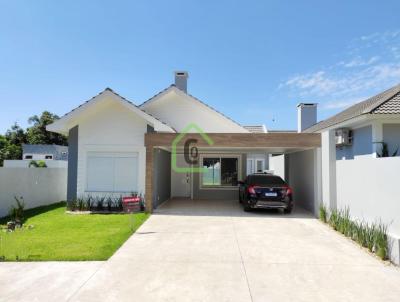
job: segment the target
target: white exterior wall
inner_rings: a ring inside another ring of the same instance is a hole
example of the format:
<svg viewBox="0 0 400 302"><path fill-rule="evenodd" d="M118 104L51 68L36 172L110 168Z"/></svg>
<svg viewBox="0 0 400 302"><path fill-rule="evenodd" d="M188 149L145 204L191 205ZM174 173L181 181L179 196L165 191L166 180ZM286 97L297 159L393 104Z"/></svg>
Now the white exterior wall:
<svg viewBox="0 0 400 302"><path fill-rule="evenodd" d="M336 209L336 155L335 134L335 130L329 130L321 133L321 154L322 192L322 201L330 210Z"/></svg>
<svg viewBox="0 0 400 302"><path fill-rule="evenodd" d="M66 200L67 178L67 168L55 168L51 169L43 168L4 168L0 168L0 217L6 216L11 206L15 204L14 196L23 197L27 209Z"/></svg>
<svg viewBox="0 0 400 302"><path fill-rule="evenodd" d="M248 131L229 119L219 114L209 107L191 99L187 96L183 96L172 91L159 99L144 105L141 107L147 112L170 125L179 132L183 130L189 123L194 123L200 127L205 133L248 133Z"/></svg>
<svg viewBox="0 0 400 302"><path fill-rule="evenodd" d="M399 180L400 162L400 157L378 158L368 158L365 157L354 160L342 161L337 161L336 165L337 181L337 204L339 209L348 206L352 215L359 218L363 218L369 221L374 221L379 218L386 223L390 224L389 231L400 237L400 204L399 200L400 192Z"/></svg>
<svg viewBox="0 0 400 302"><path fill-rule="evenodd" d="M285 179L286 175L285 174L285 157L284 155L274 156L271 155L269 159L269 170L272 170L274 174L280 176L281 178Z"/></svg>
<svg viewBox="0 0 400 302"><path fill-rule="evenodd" d="M288 159L287 161L289 174L288 177L288 183L293 189L293 196L295 205L306 209L314 214L318 213L319 204L321 201L321 193L320 189L321 185L320 180L320 166L319 162L320 158L320 149L315 149L287 154Z"/></svg>
<svg viewBox="0 0 400 302"><path fill-rule="evenodd" d="M339 209L348 207L352 216L370 222L376 222L380 220L389 226L388 231L391 241L389 255L390 259L396 264L400 264L400 204L399 200L400 192L399 180L400 162L400 157L376 158L368 157L364 157L353 160L337 161L336 165L337 181L337 205Z"/></svg>
<svg viewBox="0 0 400 302"><path fill-rule="evenodd" d="M119 104L115 103L111 103L92 114L79 123L78 146L78 166L77 189L78 196L91 192L86 192L87 184L87 156L88 152L106 152L110 153L127 152L138 152L138 193L144 193L145 189L145 157L146 155L144 143L144 135L147 131L147 124L145 120Z"/></svg>

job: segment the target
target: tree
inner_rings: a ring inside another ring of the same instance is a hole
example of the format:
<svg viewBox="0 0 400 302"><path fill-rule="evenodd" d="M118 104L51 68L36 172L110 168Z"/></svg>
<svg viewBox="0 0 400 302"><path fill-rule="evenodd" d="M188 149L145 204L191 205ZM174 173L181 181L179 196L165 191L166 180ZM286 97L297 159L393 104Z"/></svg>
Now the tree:
<svg viewBox="0 0 400 302"><path fill-rule="evenodd" d="M26 143L26 134L24 130L16 123L13 123L15 124L11 126L11 129L8 129L5 135L5 137L8 143L14 145L20 145L24 143Z"/></svg>
<svg viewBox="0 0 400 302"><path fill-rule="evenodd" d="M27 142L30 144L48 144L67 145L67 138L60 134L49 132L46 130L46 126L50 124L59 119L58 116L47 111L44 111L39 118L37 115L35 115L29 118L28 122L33 125L27 129Z"/></svg>

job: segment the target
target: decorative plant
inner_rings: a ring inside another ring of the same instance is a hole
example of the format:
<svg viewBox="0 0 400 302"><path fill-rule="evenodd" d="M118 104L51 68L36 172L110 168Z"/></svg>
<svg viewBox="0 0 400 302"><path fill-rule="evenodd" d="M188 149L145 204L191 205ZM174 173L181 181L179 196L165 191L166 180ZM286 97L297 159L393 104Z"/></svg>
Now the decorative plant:
<svg viewBox="0 0 400 302"><path fill-rule="evenodd" d="M96 207L98 211L100 211L104 210L104 205L105 197L103 196L99 197L97 197L96 200Z"/></svg>
<svg viewBox="0 0 400 302"><path fill-rule="evenodd" d="M15 202L16 200L16 205L11 207L9 213L9 215L13 221L17 222L21 224L24 220L24 212L25 204L22 196L18 198L19 197L14 196Z"/></svg>
<svg viewBox="0 0 400 302"><path fill-rule="evenodd" d="M107 209L107 210L111 212L112 210L113 205L113 201L111 197L108 197L106 201Z"/></svg>
<svg viewBox="0 0 400 302"><path fill-rule="evenodd" d="M382 153L377 153L377 156L380 157L393 157L397 156L397 155L399 148L398 146L395 151L390 155L389 152L388 144L384 142L378 142L382 145L381 152Z"/></svg>
<svg viewBox="0 0 400 302"><path fill-rule="evenodd" d="M47 168L47 166L45 162L46 161L41 160L37 161L35 160L31 160L29 164L29 167L42 168Z"/></svg>
<svg viewBox="0 0 400 302"><path fill-rule="evenodd" d="M74 211L78 210L78 203L77 198L76 200L75 198L71 200L68 204L68 208L70 211Z"/></svg>
<svg viewBox="0 0 400 302"><path fill-rule="evenodd" d="M388 246L387 225L381 222L377 223L369 223L362 221L355 221L351 220L349 208L346 208L342 210L333 210L327 222L334 229L355 241L362 246L373 252L383 260L387 259L388 253ZM320 205L320 218L323 222L323 218L326 213L324 208Z"/></svg>
<svg viewBox="0 0 400 302"><path fill-rule="evenodd" d="M325 205L322 203L321 202L319 209L319 217L322 222L326 223L327 221L327 213Z"/></svg>

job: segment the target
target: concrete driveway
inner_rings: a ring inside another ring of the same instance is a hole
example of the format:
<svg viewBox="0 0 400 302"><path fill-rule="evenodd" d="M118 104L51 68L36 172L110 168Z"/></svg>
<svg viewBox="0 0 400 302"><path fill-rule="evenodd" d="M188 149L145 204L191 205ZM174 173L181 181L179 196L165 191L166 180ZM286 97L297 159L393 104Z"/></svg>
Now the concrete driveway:
<svg viewBox="0 0 400 302"><path fill-rule="evenodd" d="M110 260L102 264L95 264L81 276L75 275L79 280L62 296L71 301L244 301L400 301L400 269L384 263L370 255L352 242L333 231L308 214L298 209L292 215L270 212L244 213L236 201L199 201L173 200L163 205L117 252ZM43 292L53 280L43 280L43 287L31 288L19 296L8 295L9 299L33 301L39 289L41 302L44 296ZM54 287L48 293L48 300L53 300ZM0 277L4 280L4 270L0 270Z"/></svg>

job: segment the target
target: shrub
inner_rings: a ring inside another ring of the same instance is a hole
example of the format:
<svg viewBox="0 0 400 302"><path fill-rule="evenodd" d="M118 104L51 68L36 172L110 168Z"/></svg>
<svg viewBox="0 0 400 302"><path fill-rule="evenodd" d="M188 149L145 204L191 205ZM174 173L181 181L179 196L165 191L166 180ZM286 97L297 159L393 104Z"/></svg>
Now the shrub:
<svg viewBox="0 0 400 302"><path fill-rule="evenodd" d="M325 205L322 203L321 202L319 209L319 217L322 222L326 223L327 221L327 211Z"/></svg>
<svg viewBox="0 0 400 302"><path fill-rule="evenodd" d="M387 225L381 222L377 223L370 223L362 221L355 221L351 220L349 208L347 208L340 210L333 210L328 220L328 224L335 230L340 232L353 240L370 251L376 253L378 257L384 260L387 259L388 253L388 246ZM326 211L322 205L320 207L320 218L323 222L326 218Z"/></svg>
<svg viewBox="0 0 400 302"><path fill-rule="evenodd" d="M37 161L35 160L31 160L29 164L29 167L40 168L47 168L47 166L45 162L46 161L41 160Z"/></svg>
<svg viewBox="0 0 400 302"><path fill-rule="evenodd" d="M23 198L24 197L17 198L19 197L14 196L15 202L16 200L16 205L11 207L9 213L10 218L15 221L18 222L22 223L24 220L24 212L25 204Z"/></svg>

